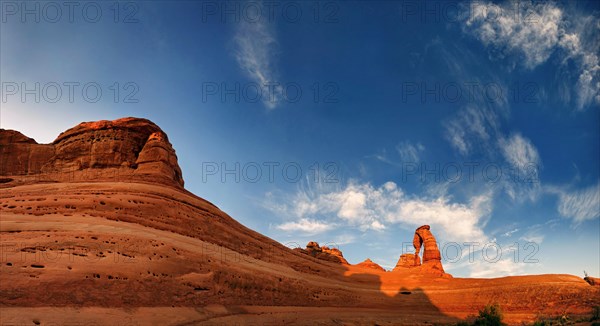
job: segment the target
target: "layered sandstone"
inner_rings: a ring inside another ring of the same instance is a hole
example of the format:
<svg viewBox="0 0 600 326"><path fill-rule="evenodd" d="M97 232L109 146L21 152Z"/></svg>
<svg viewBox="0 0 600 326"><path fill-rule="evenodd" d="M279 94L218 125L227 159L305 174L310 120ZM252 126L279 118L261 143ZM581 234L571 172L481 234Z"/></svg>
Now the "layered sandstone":
<svg viewBox="0 0 600 326"><path fill-rule="evenodd" d="M449 278L438 267L428 234L420 232L418 244L425 249L423 265L387 271L348 264L338 249L311 243L304 249L292 250L269 238L244 226L214 205L184 190L174 151L163 132L146 119L126 119L82 124L62 134L51 144L42 145L15 131L0 131L0 233L2 240L0 263L0 324L20 325L41 324L129 325L262 324L287 325L326 324L455 324L491 302L498 303L505 312L507 323L533 322L540 315L551 316L568 312L569 316L590 314L594 306L600 305L600 286L591 286L579 277L570 275L543 275L515 276L490 279Z"/></svg>
<svg viewBox="0 0 600 326"><path fill-rule="evenodd" d="M321 247L317 242L311 241L307 244L305 249L299 248L294 249L301 253L311 256L315 258L333 262L344 264L348 264L347 260L344 258L342 253L339 249L326 246Z"/></svg>
<svg viewBox="0 0 600 326"><path fill-rule="evenodd" d="M414 254L406 253L408 254L402 254L399 259L394 269L395 270L399 269L400 268L410 268L418 266L416 262L418 258L419 257Z"/></svg>
<svg viewBox="0 0 600 326"><path fill-rule="evenodd" d="M436 240L430 230L430 225L424 225L416 229L415 234L413 240L413 245L415 248L415 256L418 257L421 247L424 247L423 252L423 257L422 262L426 263L430 261L441 261L441 256L437 244Z"/></svg>
<svg viewBox="0 0 600 326"><path fill-rule="evenodd" d="M413 239L413 245L415 249L415 254L406 253L401 255L393 271L400 271L408 269L412 270L415 273L419 273L448 278L453 277L449 274L445 273L441 261L441 257L436 240L430 230L430 225L423 225L415 230L415 233ZM422 247L423 249L423 257L421 260L420 253Z"/></svg>
<svg viewBox="0 0 600 326"><path fill-rule="evenodd" d="M37 144L35 140L25 136L18 131L10 130L0 129L0 176L17 176L40 174L42 171L42 167L54 157L55 153L55 147L51 144Z"/></svg>
<svg viewBox="0 0 600 326"><path fill-rule="evenodd" d="M419 254L421 247L423 247L422 270L431 273L443 275L444 271L441 261L441 255L435 238L431 232L429 225L423 225L415 230L415 234L413 240L413 245L415 248L415 265L419 265Z"/></svg>
<svg viewBox="0 0 600 326"><path fill-rule="evenodd" d="M182 188L184 184L181 170L178 165L176 154L166 135L157 125L146 119L134 118L124 118L112 121L84 122L60 134L52 144L40 144L16 131L0 129L0 175L17 184L24 184L42 182L123 181L121 182L136 181L159 183Z"/></svg>

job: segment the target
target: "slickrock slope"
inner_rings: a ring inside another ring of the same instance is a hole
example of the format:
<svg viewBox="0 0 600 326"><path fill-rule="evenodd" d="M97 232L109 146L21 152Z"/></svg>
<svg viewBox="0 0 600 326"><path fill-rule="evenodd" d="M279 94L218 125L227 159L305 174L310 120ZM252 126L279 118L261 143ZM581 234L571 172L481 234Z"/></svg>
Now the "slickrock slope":
<svg viewBox="0 0 600 326"><path fill-rule="evenodd" d="M496 301L505 310L508 322L516 323L533 319L540 314L589 314L594 305L600 305L600 288L572 275L517 276L494 279L460 279L419 271L430 259L428 240L424 239L425 251L422 267L397 268L392 272L348 264L338 249L324 247L293 250L240 224L213 204L186 191L175 153L165 133L147 119L126 118L117 120L84 123L63 133L51 144L40 144L15 131L0 130L0 312L0 324L19 324L177 325L255 323L288 324L401 324L450 323L474 314L486 304Z"/></svg>

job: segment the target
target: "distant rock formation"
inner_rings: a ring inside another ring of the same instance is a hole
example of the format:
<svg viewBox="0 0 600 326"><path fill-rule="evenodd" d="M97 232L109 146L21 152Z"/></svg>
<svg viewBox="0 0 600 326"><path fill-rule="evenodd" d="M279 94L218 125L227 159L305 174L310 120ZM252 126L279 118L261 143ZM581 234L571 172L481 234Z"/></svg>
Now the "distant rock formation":
<svg viewBox="0 0 600 326"><path fill-rule="evenodd" d="M37 144L35 140L25 136L18 131L10 130L0 129L0 175L5 176L28 175L37 174L41 173L43 165L50 161L55 154L55 149L53 144Z"/></svg>
<svg viewBox="0 0 600 326"><path fill-rule="evenodd" d="M385 271L385 269L376 263L375 263L368 258L366 260L356 265L363 267L377 270L381 271Z"/></svg>
<svg viewBox="0 0 600 326"><path fill-rule="evenodd" d="M413 239L413 245L415 249L415 254L402 254L399 259L395 268L394 271L407 268L414 268L415 271L442 276L451 276L445 273L441 261L441 256L434 236L430 231L430 225L423 225L415 230L415 233ZM424 247L422 261L419 255L422 247Z"/></svg>
<svg viewBox="0 0 600 326"><path fill-rule="evenodd" d="M93 122L84 122L60 134L52 144L40 144L16 131L0 129L0 175L5 183L12 182L11 186L36 182L130 181L141 181L166 184L183 189L184 182L175 152L168 140L167 135L155 124L149 120L137 118L123 118L112 121L105 120Z"/></svg>
<svg viewBox="0 0 600 326"><path fill-rule="evenodd" d="M394 270L398 268L410 268L418 266L420 266L416 264L416 262L419 258L417 255L408 253L406 254L402 254L399 259ZM419 259L419 263L420 265L420 261Z"/></svg>
<svg viewBox="0 0 600 326"><path fill-rule="evenodd" d="M413 240L413 245L415 249L415 265L419 265L418 259L419 259L420 248L424 245L422 262L426 263L430 261L441 261L441 256L438 248L437 243L435 238L430 231L430 225L424 225L416 229L415 234Z"/></svg>
<svg viewBox="0 0 600 326"><path fill-rule="evenodd" d="M330 248L327 246L320 247L319 243L311 241L307 244L305 249L299 248L295 248L294 250L311 256L316 258L343 264L349 264L345 258L344 258L342 253L339 249L335 248Z"/></svg>

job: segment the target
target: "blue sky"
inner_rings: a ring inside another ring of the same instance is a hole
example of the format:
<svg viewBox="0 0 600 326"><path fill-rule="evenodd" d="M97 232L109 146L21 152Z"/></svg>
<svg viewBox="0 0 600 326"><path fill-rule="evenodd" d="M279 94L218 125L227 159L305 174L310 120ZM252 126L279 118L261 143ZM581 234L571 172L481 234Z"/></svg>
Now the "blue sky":
<svg viewBox="0 0 600 326"><path fill-rule="evenodd" d="M304 245L311 240L339 247L352 264L368 258L391 269L401 253L410 251L414 228L429 223L441 246L445 269L456 276L488 277L521 274L560 273L600 275L600 126L599 5L595 1L512 3L505 2L367 1L227 1L76 2L71 9L60 2L2 2L0 30L1 128L19 130L40 142L50 142L62 131L80 122L131 116L149 118L166 131L177 152L188 190L214 203L243 224L289 246Z"/></svg>

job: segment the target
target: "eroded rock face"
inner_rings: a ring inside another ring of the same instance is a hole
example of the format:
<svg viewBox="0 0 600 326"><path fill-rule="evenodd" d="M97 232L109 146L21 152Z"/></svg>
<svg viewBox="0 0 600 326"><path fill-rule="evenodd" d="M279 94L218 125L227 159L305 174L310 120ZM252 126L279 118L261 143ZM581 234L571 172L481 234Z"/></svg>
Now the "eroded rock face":
<svg viewBox="0 0 600 326"><path fill-rule="evenodd" d="M413 245L415 249L415 256L418 258L419 253L422 246L424 246L422 263L425 263L429 261L436 260L441 261L441 256L435 238L430 231L430 225L424 225L416 229L415 234L413 240Z"/></svg>
<svg viewBox="0 0 600 326"><path fill-rule="evenodd" d="M356 265L363 267L377 270L381 271L385 271L385 269L376 263L367 258L366 260Z"/></svg>
<svg viewBox="0 0 600 326"><path fill-rule="evenodd" d="M427 273L443 275L445 274L441 261L441 255L438 248L436 240L432 233L430 231L430 225L424 225L416 229L413 241L413 245L415 248L415 265L419 264L419 255L421 247L424 246L421 270Z"/></svg>
<svg viewBox="0 0 600 326"><path fill-rule="evenodd" d="M317 242L311 241L307 244L305 249L297 248L293 249L301 253L309 255L318 259L320 259L344 264L348 264L347 260L343 256L342 252L336 248L330 248L326 246L321 247Z"/></svg>
<svg viewBox="0 0 600 326"><path fill-rule="evenodd" d="M55 150L53 145L49 144L37 144L34 139L25 136L18 131L10 130L0 129L0 176L24 175L37 174L41 173L42 166L54 156Z"/></svg>
<svg viewBox="0 0 600 326"><path fill-rule="evenodd" d="M418 261L420 265L420 261L419 257L414 254L406 253L408 254L402 254L399 259L394 270L401 268L410 268L418 266L420 266L415 263Z"/></svg>
<svg viewBox="0 0 600 326"><path fill-rule="evenodd" d="M16 181L2 184L6 186L44 181L76 182L85 181L141 181L166 184L177 187L183 188L184 183L175 152L168 140L167 136L157 125L146 119L134 118L124 118L112 121L84 122L60 134L52 144L38 144L32 139L12 130L0 130L0 176L9 176Z"/></svg>
<svg viewBox="0 0 600 326"><path fill-rule="evenodd" d="M430 225L423 225L415 230L413 241L413 245L415 249L415 254L402 254L399 259L393 271L409 268L413 269L417 272L447 277L451 277L450 275L445 273L441 261L441 256L434 236L430 231ZM422 247L424 247L423 252L423 258L421 259L419 255Z"/></svg>

